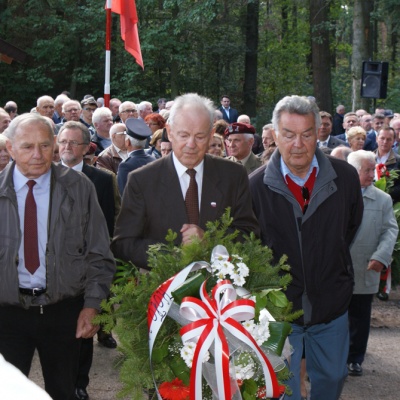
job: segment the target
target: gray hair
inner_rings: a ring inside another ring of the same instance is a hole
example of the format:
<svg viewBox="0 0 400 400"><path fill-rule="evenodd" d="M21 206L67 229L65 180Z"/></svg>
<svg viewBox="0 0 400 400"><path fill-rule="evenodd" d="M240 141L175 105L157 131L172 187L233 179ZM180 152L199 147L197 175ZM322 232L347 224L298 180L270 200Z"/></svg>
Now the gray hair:
<svg viewBox="0 0 400 400"><path fill-rule="evenodd" d="M65 112L65 108L71 105L76 105L79 110L83 109L81 107L81 106L80 102L76 100L72 100L68 99L70 100L65 101L62 106L62 111Z"/></svg>
<svg viewBox="0 0 400 400"><path fill-rule="evenodd" d="M37 107L41 107L40 106L43 101L50 101L54 102L54 100L51 96L46 95L39 97L37 100Z"/></svg>
<svg viewBox="0 0 400 400"><path fill-rule="evenodd" d="M55 105L62 104L64 104L66 101L70 100L69 97L63 94L59 94L61 95L58 95L54 101Z"/></svg>
<svg viewBox="0 0 400 400"><path fill-rule="evenodd" d="M251 122L250 117L248 116L249 115L243 114L238 117L237 122L242 123L249 123L245 121L249 121L250 124Z"/></svg>
<svg viewBox="0 0 400 400"><path fill-rule="evenodd" d="M93 114L92 119L92 123L98 123L101 119L103 117L112 117L112 113L110 109L106 107L102 107L100 108L96 108L96 109Z"/></svg>
<svg viewBox="0 0 400 400"><path fill-rule="evenodd" d="M138 111L143 111L146 107L147 106L151 106L152 108L152 103L148 101L143 101L138 104L137 103L137 107Z"/></svg>
<svg viewBox="0 0 400 400"><path fill-rule="evenodd" d="M348 156L347 160L349 164L356 168L358 172L361 168L363 161L368 161L374 164L375 164L375 155L373 152L364 150L356 150L358 151L351 152Z"/></svg>
<svg viewBox="0 0 400 400"><path fill-rule="evenodd" d="M125 107L126 105L126 107L130 107L137 108L136 104L134 102L130 101L124 101L126 102L122 102L119 106L119 113L121 113Z"/></svg>
<svg viewBox="0 0 400 400"><path fill-rule="evenodd" d="M147 139L141 140L139 140L128 135L129 136L127 136L132 146L142 148L144 149L146 145L147 141Z"/></svg>
<svg viewBox="0 0 400 400"><path fill-rule="evenodd" d="M4 134L0 133L0 148L1 146L4 147L6 146L7 138Z"/></svg>
<svg viewBox="0 0 400 400"><path fill-rule="evenodd" d="M215 110L213 102L209 99L205 97L201 96L196 93L190 93L177 97L174 101L174 103L170 111L170 115L168 121L169 125L173 127L175 116L184 109L201 110L205 111L208 115L210 124L209 131L211 132L213 126L214 118L214 110Z"/></svg>
<svg viewBox="0 0 400 400"><path fill-rule="evenodd" d="M272 121L274 129L277 135L279 134L279 124L282 112L287 112L290 114L307 115L312 114L314 118L316 130L318 130L321 125L321 118L319 112L318 106L314 101L310 101L307 97L294 95L292 96L287 96L280 100L275 107L273 114Z"/></svg>
<svg viewBox="0 0 400 400"><path fill-rule="evenodd" d="M30 123L33 125L40 125L44 127L48 132L52 140L54 136L54 130L49 118L44 117L37 113L25 113L14 118L6 130L3 134L12 142L14 141L18 127L22 124L26 124Z"/></svg>
<svg viewBox="0 0 400 400"><path fill-rule="evenodd" d="M332 150L330 154L333 157L347 161L348 156L353 152L350 148L344 145L339 145Z"/></svg>
<svg viewBox="0 0 400 400"><path fill-rule="evenodd" d="M59 131L57 136L60 137L60 136L64 130L69 129L76 130L80 130L82 134L82 140L85 144L89 144L90 142L90 132L88 128L82 123L78 121L68 121L63 124Z"/></svg>
<svg viewBox="0 0 400 400"><path fill-rule="evenodd" d="M267 124L262 127L262 131L267 130L275 129L273 128L273 124L271 123L270 123L268 124Z"/></svg>

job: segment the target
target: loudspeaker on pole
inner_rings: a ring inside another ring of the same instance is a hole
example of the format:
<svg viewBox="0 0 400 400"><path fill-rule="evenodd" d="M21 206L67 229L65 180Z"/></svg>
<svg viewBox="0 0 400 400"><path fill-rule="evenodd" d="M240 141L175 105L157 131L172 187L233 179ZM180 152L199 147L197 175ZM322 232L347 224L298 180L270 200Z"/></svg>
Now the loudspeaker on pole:
<svg viewBox="0 0 400 400"><path fill-rule="evenodd" d="M362 68L361 96L361 97L368 98L384 99L387 95L388 71L389 63L385 62L363 61Z"/></svg>

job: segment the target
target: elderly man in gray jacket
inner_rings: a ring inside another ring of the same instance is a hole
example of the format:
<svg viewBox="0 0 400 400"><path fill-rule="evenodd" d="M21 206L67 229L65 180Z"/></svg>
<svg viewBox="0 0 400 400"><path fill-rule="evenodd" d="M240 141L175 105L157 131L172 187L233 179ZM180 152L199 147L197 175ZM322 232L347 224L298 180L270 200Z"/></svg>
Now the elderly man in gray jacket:
<svg viewBox="0 0 400 400"><path fill-rule="evenodd" d="M6 135L9 140L6 147L14 160L0 174L0 352L6 359L28 376L35 348L39 354L46 390L54 400L72 400L74 393L81 339L92 337L99 328L91 322L100 309L100 302L107 297L115 269L115 263L109 247L109 236L104 216L98 203L94 186L83 174L52 163L54 147L54 136L50 120L37 114L24 114L14 119L7 130ZM71 140L67 145L75 147L83 144Z"/></svg>
<svg viewBox="0 0 400 400"><path fill-rule="evenodd" d="M391 197L387 194L373 185L375 166L375 159L374 154L368 151L360 150L350 154L347 161L355 167L358 172L363 195L364 211L362 223L353 242L350 250L355 274L355 285L351 302L349 308L350 344L348 359L348 375L361 376L363 371L361 366L365 356L369 334L371 313L371 307L373 296L378 291L380 272L390 264L392 254L398 233L398 226L393 210Z"/></svg>

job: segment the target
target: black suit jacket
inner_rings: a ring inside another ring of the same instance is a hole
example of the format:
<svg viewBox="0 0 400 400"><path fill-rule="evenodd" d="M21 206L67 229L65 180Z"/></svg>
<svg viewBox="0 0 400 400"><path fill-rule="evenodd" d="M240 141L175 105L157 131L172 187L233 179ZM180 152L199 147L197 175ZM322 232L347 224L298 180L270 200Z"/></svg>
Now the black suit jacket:
<svg viewBox="0 0 400 400"><path fill-rule="evenodd" d="M229 118L224 108L222 106L218 109L222 112L223 118L224 120L229 123L237 122L238 116L238 112L236 109L230 108L229 111Z"/></svg>
<svg viewBox="0 0 400 400"><path fill-rule="evenodd" d="M132 262L139 268L147 268L147 250L149 245L166 241L164 240L169 228L178 234L176 244L181 243L182 237L180 231L184 223L188 223L184 201L178 176L173 163L172 154L160 159L129 174L128 181L123 194L121 211L117 219L115 234L112 244L112 249L115 257ZM231 215L233 219L232 229L237 229L243 233L255 232L257 236L259 232L258 222L253 214L247 174L243 166L224 159L206 155L205 159L199 220L199 227L205 230L207 221L214 221L220 218L225 211L227 207L231 207Z"/></svg>
<svg viewBox="0 0 400 400"><path fill-rule="evenodd" d="M364 150L370 151L374 151L376 150L378 146L376 140L376 135L375 131L371 132L372 133L367 134L366 139L364 145Z"/></svg>
<svg viewBox="0 0 400 400"><path fill-rule="evenodd" d="M85 164L83 164L82 172L91 180L95 187L97 195L98 201L105 217L110 237L113 237L114 232L115 212L115 203L113 178L112 174Z"/></svg>

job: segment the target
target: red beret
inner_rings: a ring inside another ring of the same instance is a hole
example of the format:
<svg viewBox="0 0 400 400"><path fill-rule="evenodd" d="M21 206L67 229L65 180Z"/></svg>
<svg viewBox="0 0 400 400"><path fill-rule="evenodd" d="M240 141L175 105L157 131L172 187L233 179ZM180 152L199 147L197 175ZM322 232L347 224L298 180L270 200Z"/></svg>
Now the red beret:
<svg viewBox="0 0 400 400"><path fill-rule="evenodd" d="M255 134L256 132L255 128L252 125L243 123L233 123L228 126L224 132L224 136L228 136L231 134L244 134L248 133L251 134Z"/></svg>

